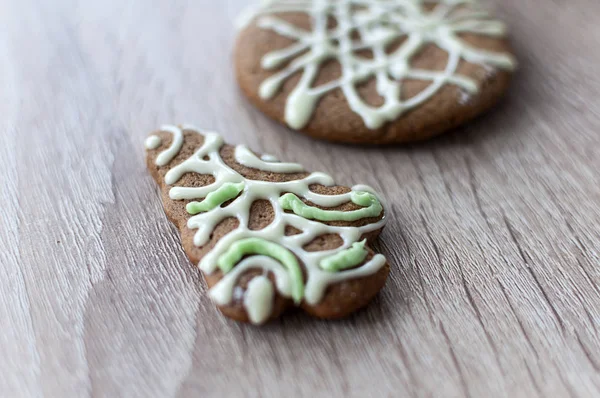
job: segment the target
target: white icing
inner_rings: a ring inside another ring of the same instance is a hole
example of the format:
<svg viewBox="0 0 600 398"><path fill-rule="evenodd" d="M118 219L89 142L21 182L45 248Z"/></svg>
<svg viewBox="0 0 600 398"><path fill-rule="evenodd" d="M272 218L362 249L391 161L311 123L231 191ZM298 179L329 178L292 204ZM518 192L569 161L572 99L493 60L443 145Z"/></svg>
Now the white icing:
<svg viewBox="0 0 600 398"><path fill-rule="evenodd" d="M279 162L278 158L276 156L268 154L265 154L261 155L260 159L266 162Z"/></svg>
<svg viewBox="0 0 600 398"><path fill-rule="evenodd" d="M257 156L245 146L240 145L235 148L235 158L237 162L247 167L253 168L265 171L268 171L276 173L296 173L304 171L304 169L302 165L295 163L283 163L263 160Z"/></svg>
<svg viewBox="0 0 600 398"><path fill-rule="evenodd" d="M254 18L260 28L271 30L295 42L289 46L266 54L262 60L262 67L269 70L283 67L262 82L258 95L264 99L272 99L287 79L301 71L301 78L286 100L285 117L287 124L293 128L300 129L308 123L319 100L327 93L339 89L343 92L352 110L361 116L367 128L376 129L385 123L397 119L405 112L424 103L439 91L446 83L455 85L472 95L479 91L477 81L468 76L458 74L457 69L461 60L487 67L513 70L517 63L510 54L487 51L473 47L460 37L463 32L492 37L502 37L506 35L505 25L484 11L477 0L304 0L286 1L280 0L266 2L245 14L242 23L248 25ZM430 43L449 53L445 70L427 70L411 67L411 59ZM377 91L385 102L379 107L369 106L358 94L357 85L375 78ZM342 72L338 79L318 86L313 84L322 65L331 58L339 62ZM299 28L278 17L278 13L304 13L311 17L312 29L308 31ZM418 95L406 100L402 99L403 82L407 79L428 81L430 85ZM386 54L386 47L401 39L406 39L395 51ZM372 50L373 59L356 55L357 50ZM327 29L327 21L331 16L338 22L334 29ZM353 31L360 33L360 39L352 38ZM426 6L434 6L429 12Z"/></svg>
<svg viewBox="0 0 600 398"><path fill-rule="evenodd" d="M292 251L304 266L307 276L303 300L312 305L318 303L322 298L326 289L330 284L375 273L385 265L386 259L379 253L359 267L337 273L325 272L319 268L320 261L325 257L350 247L364 234L382 228L386 221L385 217L380 221L360 227L349 227L331 226L283 211L278 201L281 195L289 192L323 207L334 207L350 201L350 193L338 195L320 195L309 190L310 184L335 185L331 176L316 171L303 179L278 183L246 179L227 165L218 153L224 141L217 133L204 133L204 143L193 155L167 172L165 178L166 184L173 185L187 172L210 175L214 176L215 182L205 187L171 187L169 194L172 199L201 199L227 182L244 184L244 191L226 207L217 207L189 218L187 224L190 229L197 229L193 239L196 246L203 246L208 242L215 227L225 218L234 217L239 220L239 227L222 237L208 254L204 256L198 266L208 275L216 271L218 258L236 241L247 238L261 238L278 244ZM247 270L257 268L273 273L278 292L288 298L291 294L291 281L286 269L278 262L269 257L261 256L252 256L244 259L222 278L210 291L210 296L218 305L228 305L234 298L236 280ZM274 220L270 225L258 231L250 230L248 226L251 204L258 199L268 200L274 209ZM338 234L343 240L342 246L334 250L311 252L304 251L303 247L322 234ZM269 163L262 161L255 156L249 157L247 148L238 145L235 152L236 159L251 160L253 167L272 172L272 166L280 164L284 170L295 169L296 165L287 163ZM249 317L251 310L256 318L264 315L267 292L264 287L256 287L253 298L244 301ZM158 156L164 159L173 159L177 154L172 145ZM162 130L173 132L175 142L184 135L179 127L169 126ZM285 237L285 228L288 224L303 232ZM370 186L358 185L351 190L374 193Z"/></svg>
<svg viewBox="0 0 600 398"><path fill-rule="evenodd" d="M243 303L251 322L255 324L259 324L265 322L269 317L271 313L273 304L274 292L273 287L269 278L261 274L260 276L254 277L248 284Z"/></svg>
<svg viewBox="0 0 600 398"><path fill-rule="evenodd" d="M145 142L145 147L148 149L155 149L159 147L161 145L162 141L160 137L155 135L152 135L147 138Z"/></svg>
<svg viewBox="0 0 600 398"><path fill-rule="evenodd" d="M233 290L238 279L242 275L247 271L251 269L262 269L273 273L276 278L277 289L282 296L290 298L292 289L289 276L285 268L277 261L267 256L252 256L246 258L236 265L231 271L224 275L222 279L214 286L210 290L209 295L217 305L227 305L233 300Z"/></svg>
<svg viewBox="0 0 600 398"><path fill-rule="evenodd" d="M181 129L175 126L170 126L166 125L161 127L161 130L164 131L169 132L173 134L173 139L171 144L169 148L159 154L156 159L156 165L160 166L164 166L170 162L180 151L184 141L183 132Z"/></svg>

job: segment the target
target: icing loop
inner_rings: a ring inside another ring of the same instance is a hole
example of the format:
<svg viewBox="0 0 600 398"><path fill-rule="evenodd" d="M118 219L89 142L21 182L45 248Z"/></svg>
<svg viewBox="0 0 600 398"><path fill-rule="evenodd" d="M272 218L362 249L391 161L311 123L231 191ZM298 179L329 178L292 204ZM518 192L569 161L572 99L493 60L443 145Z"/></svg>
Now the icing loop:
<svg viewBox="0 0 600 398"><path fill-rule="evenodd" d="M171 162L174 157L179 153L183 144L184 140L183 134L182 130L173 126L162 126L160 130L170 132L173 136L173 141L168 149L160 153L156 159L156 164L159 166L164 166Z"/></svg>
<svg viewBox="0 0 600 398"><path fill-rule="evenodd" d="M273 31L295 42L289 46L266 54L261 63L264 69L277 71L259 86L259 96L266 100L273 98L288 78L300 72L301 78L286 100L285 123L296 129L303 128L309 121L319 100L332 90L341 89L353 111L360 115L369 129L377 129L387 122L395 120L407 111L422 104L433 96L446 84L456 85L468 93L475 94L479 91L478 83L470 77L457 73L460 60L512 71L516 66L516 61L510 54L492 52L473 47L459 36L464 33L499 38L506 36L506 26L485 12L476 0L298 0L290 2L280 0L266 2L252 10L244 20L246 24L255 19L259 28ZM445 70L426 70L410 67L411 60L428 44L433 44L448 53L448 62ZM342 73L338 79L315 87L313 84L323 63L334 58L341 65ZM384 98L384 104L379 107L369 106L358 94L357 86L370 79L375 79L378 94ZM407 100L401 100L402 82L407 79L423 80L431 83L428 88L415 97ZM311 19L311 30L307 32L279 17L287 13L306 13ZM371 49L373 58L358 56L357 51ZM328 29L328 18L334 18L338 26ZM388 53L388 46L404 40L394 51ZM361 39L353 37L357 32Z"/></svg>
<svg viewBox="0 0 600 398"><path fill-rule="evenodd" d="M351 192L338 195L322 195L309 190L312 183L331 187L335 183L329 175L316 172L300 179L283 182L272 182L247 179L227 165L219 154L224 140L217 133L204 133L204 143L190 157L169 170L165 175L165 182L171 186L169 196L176 200L193 200L185 206L190 216L186 225L195 231L193 243L200 247L208 243L216 226L226 218L235 217L240 224L237 228L221 237L199 263L200 269L208 275L220 269L224 276L210 289L209 295L219 305L230 305L235 299L236 283L245 272L252 269L263 270L263 275L254 277L248 284L242 300L250 321L262 324L271 314L275 291L298 304L304 301L312 305L320 301L329 285L349 279L368 276L382 268L386 262L382 255L376 255L364 263L367 256L365 241L357 242L362 235L382 228L386 221L385 217L379 220L360 227L326 225L319 221L354 221L359 219L379 217L383 211L383 204L368 186L354 186ZM237 146L233 154L237 163L264 171L278 173L297 173L304 169L296 163L281 163L271 157L261 159L244 146ZM258 231L249 228L251 206L257 200L268 200L273 209L274 217L270 224ZM156 165L166 165L176 157L182 148L184 135L181 127L165 126L162 130L173 133L173 140L168 148L156 157ZM308 252L303 248L318 236L337 233L342 239L342 245L334 250ZM214 176L214 183L199 187L182 187L175 185L186 172ZM322 207L334 207L351 202L361 207L352 211L325 210L304 204L303 199ZM300 230L298 234L287 236L284 231L288 225ZM182 126L189 131L196 131L192 126ZM274 288L268 276L273 275L275 282ZM229 201L228 206L220 206Z"/></svg>
<svg viewBox="0 0 600 398"><path fill-rule="evenodd" d="M228 250L218 260L218 267L225 273L229 272L241 259L243 256L255 254L262 255L266 255L279 261L288 270L292 284L292 297L297 304L302 300L304 287L302 278L302 271L294 254L282 246L259 238L248 238L233 243Z"/></svg>

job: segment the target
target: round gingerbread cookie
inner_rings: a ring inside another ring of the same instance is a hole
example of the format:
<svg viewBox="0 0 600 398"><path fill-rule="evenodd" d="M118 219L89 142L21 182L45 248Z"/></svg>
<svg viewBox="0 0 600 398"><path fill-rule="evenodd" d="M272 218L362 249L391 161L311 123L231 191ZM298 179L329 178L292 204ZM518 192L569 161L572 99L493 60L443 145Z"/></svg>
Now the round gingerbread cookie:
<svg viewBox="0 0 600 398"><path fill-rule="evenodd" d="M235 51L236 76L242 91L259 109L272 118L317 138L334 141L369 144L398 143L422 140L434 136L471 119L494 105L507 89L516 63L507 40L505 24L495 19L474 0L277 0L263 2L243 16Z"/></svg>

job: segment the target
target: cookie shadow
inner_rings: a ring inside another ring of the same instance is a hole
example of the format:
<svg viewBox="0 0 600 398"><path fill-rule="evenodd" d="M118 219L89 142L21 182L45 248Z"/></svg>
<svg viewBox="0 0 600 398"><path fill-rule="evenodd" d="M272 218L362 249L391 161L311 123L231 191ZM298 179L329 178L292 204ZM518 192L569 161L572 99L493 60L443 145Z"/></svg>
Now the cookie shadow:
<svg viewBox="0 0 600 398"><path fill-rule="evenodd" d="M447 132L427 140L407 145L403 148L411 150L438 149L442 150L448 147L480 147L488 141L501 139L506 143L500 147L509 146L510 142L520 139L522 135L526 133L524 120L520 117L522 109L522 99L519 92L514 88L521 86L520 82L523 78L522 73L517 73L507 94L493 107L470 121Z"/></svg>

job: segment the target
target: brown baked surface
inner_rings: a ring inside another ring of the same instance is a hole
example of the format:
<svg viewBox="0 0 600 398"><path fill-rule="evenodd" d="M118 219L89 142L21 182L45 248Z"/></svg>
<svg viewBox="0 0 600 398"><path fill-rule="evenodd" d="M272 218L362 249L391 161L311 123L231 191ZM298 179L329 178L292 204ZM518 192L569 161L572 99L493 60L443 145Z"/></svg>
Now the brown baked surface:
<svg viewBox="0 0 600 398"><path fill-rule="evenodd" d="M194 131L184 129L184 143L180 152L168 165L160 167L155 164L156 156L171 145L172 137L171 133L158 131L153 133L163 139L161 144L157 149L147 150L146 157L147 166L152 176L161 189L163 207L170 221L178 227L184 249L190 260L194 265L199 263L203 256L208 253L223 236L237 227L238 221L234 218L227 218L215 227L210 242L199 248L192 243L195 230L187 228L187 220L191 217L184 208L190 200L172 200L168 194L171 187L164 182L164 176L171 169L191 156L204 143L204 137ZM308 313L320 318L334 319L344 317L366 305L382 288L389 272L389 265L387 264L374 274L330 285L321 302L313 306L304 303L300 306ZM289 181L303 178L310 173L282 174L262 171L242 166L234 160L234 146L225 144L221 149L220 153L226 164L248 179L276 182ZM269 225L273 219L274 213L268 201L260 200L254 202L251 209L249 225L250 229L259 230ZM343 243L338 235L329 235L318 236L304 248L316 251L334 249ZM226 306L218 306L222 313L229 317L242 322L249 322L242 300L234 298L233 304ZM180 186L197 187L211 184L214 180L213 176L187 173L175 185ZM276 292L271 319L276 318L289 308L294 306L291 300L281 296ZM341 186L327 187L319 185L311 185L311 190L323 194L338 194L350 191L348 187ZM330 225L360 226L378 221L385 215L383 210L379 217L362 219L354 222L326 222ZM248 283L255 275L263 273L258 270L251 270L244 274L236 284L245 290ZM214 274L204 275L209 289L223 277L219 269ZM355 210L361 207L350 202L331 209L347 211ZM377 238L381 230L377 230L363 236L370 242ZM368 256L363 264L373 257L374 253L367 245ZM299 232L289 226L286 231L287 236ZM274 281L273 275L269 272L269 278Z"/></svg>
<svg viewBox="0 0 600 398"><path fill-rule="evenodd" d="M480 91L463 103L460 88L449 84L443 87L427 101L403 114L396 120L374 130L367 129L362 118L351 110L341 89L333 90L322 97L310 121L301 131L315 138L341 142L370 144L401 143L419 141L435 136L470 120L492 107L508 89L512 72L484 67L461 60L457 73L472 77L480 85ZM260 29L254 21L239 33L235 48L234 56L237 81L242 91L255 106L268 116L284 124L284 114L286 99L302 75L297 73L288 79L273 99L263 100L258 95L259 86L267 78L282 69L266 70L261 67L261 58L269 52L287 47L295 42L268 29ZM413 58L410 65L429 70L443 70L447 64L448 53L433 45L429 45ZM460 37L473 46L495 52L512 53L508 40L463 33ZM323 64L314 86L320 85L338 78L341 73L339 62L331 60ZM376 91L375 80L372 79L358 86L359 95L370 105L377 106L382 104L383 100ZM426 88L431 82L406 79L403 83L403 99L412 98ZM310 30L310 20L305 13L287 13L275 15L305 30ZM372 57L368 51L362 51L361 55ZM389 51L402 42L398 41L391 46Z"/></svg>

